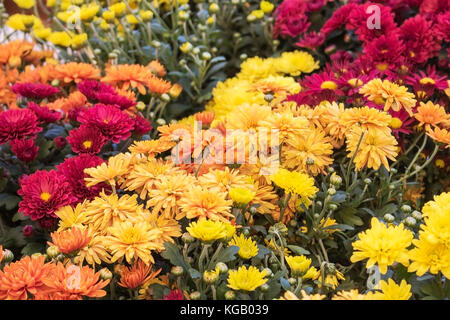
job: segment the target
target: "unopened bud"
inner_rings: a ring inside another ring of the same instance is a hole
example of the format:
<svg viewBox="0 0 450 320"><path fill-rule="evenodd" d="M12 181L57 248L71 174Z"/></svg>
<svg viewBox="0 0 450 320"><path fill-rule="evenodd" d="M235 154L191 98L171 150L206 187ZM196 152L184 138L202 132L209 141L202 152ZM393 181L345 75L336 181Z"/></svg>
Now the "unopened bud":
<svg viewBox="0 0 450 320"><path fill-rule="evenodd" d="M413 210L412 209L409 205L402 205L401 208L400 208L403 213L409 213Z"/></svg>
<svg viewBox="0 0 450 320"><path fill-rule="evenodd" d="M295 285L297 283L297 279L296 279L292 277L288 279L288 283L291 285Z"/></svg>
<svg viewBox="0 0 450 320"><path fill-rule="evenodd" d="M60 253L59 249L57 249L59 248L55 246L51 246L47 248L46 252L51 259L53 259L57 257Z"/></svg>
<svg viewBox="0 0 450 320"><path fill-rule="evenodd" d="M391 223L395 221L395 217L391 214L385 214L383 217L384 221L385 221L389 223Z"/></svg>
<svg viewBox="0 0 450 320"><path fill-rule="evenodd" d="M166 123L165 119L161 118L158 118L156 121L157 124L161 126L166 125Z"/></svg>
<svg viewBox="0 0 450 320"><path fill-rule="evenodd" d="M2 261L0 261L4 263L8 263L10 262L14 259L14 255L11 250L7 249L4 249L2 253Z"/></svg>
<svg viewBox="0 0 450 320"><path fill-rule="evenodd" d="M201 56L202 59L207 61L211 59L212 56L211 55L209 52L203 52Z"/></svg>
<svg viewBox="0 0 450 320"><path fill-rule="evenodd" d="M218 273L214 270L210 271L205 271L203 274L203 281L208 284L214 284L219 278L219 277Z"/></svg>
<svg viewBox="0 0 450 320"><path fill-rule="evenodd" d="M99 271L100 277L103 280L111 280L113 276L112 272L108 269L107 268L103 268Z"/></svg>
<svg viewBox="0 0 450 320"><path fill-rule="evenodd" d="M314 165L314 159L310 158L307 158L306 163L308 165Z"/></svg>
<svg viewBox="0 0 450 320"><path fill-rule="evenodd" d="M199 300L201 297L201 293L197 291L195 291L190 294L190 299L193 300Z"/></svg>
<svg viewBox="0 0 450 320"><path fill-rule="evenodd" d="M171 273L176 276L178 276L182 275L184 271L183 267L179 266L173 266L171 270Z"/></svg>
<svg viewBox="0 0 450 320"><path fill-rule="evenodd" d="M267 283L263 283L265 284L261 285L260 290L263 292L267 292L270 288L270 287Z"/></svg>
<svg viewBox="0 0 450 320"><path fill-rule="evenodd" d="M225 292L225 296L224 294L226 300L234 300L236 296L234 291L230 290L229 290Z"/></svg>
<svg viewBox="0 0 450 320"><path fill-rule="evenodd" d="M365 178L364 181L365 184L371 184L372 182L373 181L369 178Z"/></svg>
<svg viewBox="0 0 450 320"><path fill-rule="evenodd" d="M223 274L227 272L228 272L228 267L225 263L221 262L218 262L220 263L217 263L215 267L217 268L215 269L218 269L221 274Z"/></svg>
<svg viewBox="0 0 450 320"><path fill-rule="evenodd" d="M337 210L338 206L336 204L332 203L330 204L329 205L329 209L333 211Z"/></svg>
<svg viewBox="0 0 450 320"><path fill-rule="evenodd" d="M422 215L421 212L420 212L416 210L414 210L411 214L411 216L417 220L421 220L422 219Z"/></svg>
<svg viewBox="0 0 450 320"><path fill-rule="evenodd" d="M410 216L411 217L407 217L405 220L405 224L410 227L414 227L415 226L417 222L416 219Z"/></svg>
<svg viewBox="0 0 450 320"><path fill-rule="evenodd" d="M335 195L336 194L336 190L333 188L329 188L327 191L328 194L331 195Z"/></svg>

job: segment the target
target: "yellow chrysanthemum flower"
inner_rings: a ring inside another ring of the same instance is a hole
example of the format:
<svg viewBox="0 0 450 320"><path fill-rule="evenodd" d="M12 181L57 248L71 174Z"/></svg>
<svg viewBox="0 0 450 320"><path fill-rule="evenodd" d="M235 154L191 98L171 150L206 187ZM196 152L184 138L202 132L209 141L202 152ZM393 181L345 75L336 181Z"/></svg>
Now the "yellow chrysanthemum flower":
<svg viewBox="0 0 450 320"><path fill-rule="evenodd" d="M85 224L87 220L85 208L86 209L87 204L87 200L82 203L78 203L74 208L70 205L59 208L54 214L60 218L58 225L58 231L62 231L74 227L83 228L83 224Z"/></svg>
<svg viewBox="0 0 450 320"><path fill-rule="evenodd" d="M365 295L360 293L358 290L359 289L351 289L353 290L345 291L340 291L333 295L332 300L365 300Z"/></svg>
<svg viewBox="0 0 450 320"><path fill-rule="evenodd" d="M18 14L14 14L10 16L9 17L6 22L6 25L13 29L17 30L24 31L32 29L39 29L43 28L43 25L41 20L37 17L33 15Z"/></svg>
<svg viewBox="0 0 450 320"><path fill-rule="evenodd" d="M60 31L62 32L52 32L47 38L47 40L55 45L56 45L64 47L69 47L71 44L71 35L68 33L64 31Z"/></svg>
<svg viewBox="0 0 450 320"><path fill-rule="evenodd" d="M315 176L322 172L325 172L325 168L334 162L331 156L333 152L333 147L330 143L331 139L325 135L324 131L317 129L311 129L290 135L286 142L286 147L282 148L282 153L283 163L286 168L300 171L306 173L310 172L311 174Z"/></svg>
<svg viewBox="0 0 450 320"><path fill-rule="evenodd" d="M365 299L370 300L408 300L412 296L411 289L411 285L407 284L407 282L403 279L398 286L392 279L388 279L388 281L381 280L379 284L380 286L381 292L371 292L366 295Z"/></svg>
<svg viewBox="0 0 450 320"><path fill-rule="evenodd" d="M366 268L369 268L376 264L377 264L382 274L387 273L387 268L395 262L398 262L408 267L409 262L409 256L407 248L410 246L413 238L412 232L404 228L403 224L396 226L392 225L388 227L377 219L374 216L371 221L371 228L358 234L359 240L352 243L354 251L351 260L354 263L368 258Z"/></svg>
<svg viewBox="0 0 450 320"><path fill-rule="evenodd" d="M379 132L383 134L387 135L391 134L391 130L389 127L391 123L392 117L387 113L374 108L370 108L366 106L361 108L349 108L344 110L341 117L340 122L348 131L356 125L359 125L363 130L367 130L375 132Z"/></svg>
<svg viewBox="0 0 450 320"><path fill-rule="evenodd" d="M83 264L84 260L88 264L93 266L102 264L102 262L111 263L110 256L105 247L103 243L103 238L99 234L95 234L90 228L87 233L92 237L88 245L84 247L79 251L74 259L74 262L79 265Z"/></svg>
<svg viewBox="0 0 450 320"><path fill-rule="evenodd" d="M316 294L308 294L303 290L301 290L302 299L300 300L322 300L326 298L326 295Z"/></svg>
<svg viewBox="0 0 450 320"><path fill-rule="evenodd" d="M107 182L112 186L116 186L116 181L124 175L128 173L131 159L123 154L119 154L109 158L108 163L103 163L96 167L92 168L88 168L83 171L90 176L85 178L87 188L103 182Z"/></svg>
<svg viewBox="0 0 450 320"><path fill-rule="evenodd" d="M267 14L272 12L274 8L274 4L268 1L261 1L260 3L260 7L263 12Z"/></svg>
<svg viewBox="0 0 450 320"><path fill-rule="evenodd" d="M246 59L241 65L241 71L238 73L237 78L245 80L249 80L252 81L266 78L269 76L275 76L278 72L275 65L276 58L270 58L264 59L256 56L251 58Z"/></svg>
<svg viewBox="0 0 450 320"><path fill-rule="evenodd" d="M314 179L305 174L299 172L286 170L287 169L280 168L277 173L271 176L271 180L279 187L285 190L286 193L296 194L303 198L308 199L312 198L319 190L314 185Z"/></svg>
<svg viewBox="0 0 450 320"><path fill-rule="evenodd" d="M306 52L296 50L292 52L283 52L280 57L275 59L274 63L274 67L276 71L280 73L289 74L292 76L298 76L303 73L310 73L315 70L319 68L319 62L314 60L313 56Z"/></svg>
<svg viewBox="0 0 450 320"><path fill-rule="evenodd" d="M239 247L238 255L242 258L245 259L250 259L258 255L258 247L256 243L251 238L247 238L242 234L239 235L241 236L234 235L233 239L227 244L231 246L235 246Z"/></svg>
<svg viewBox="0 0 450 320"><path fill-rule="evenodd" d="M450 193L443 193L435 196L433 200L426 203L423 208L424 224L421 225L421 229L419 233L419 239L412 240L415 248L408 252L412 261L408 269L411 272L416 272L419 277L428 271L433 274L437 274L439 272L443 272L444 276L450 279Z"/></svg>
<svg viewBox="0 0 450 320"><path fill-rule="evenodd" d="M359 127L354 127L347 135L347 151L349 151L348 157L352 158L355 152L354 162L357 170L361 170L365 167L372 168L377 171L382 164L388 170L390 169L388 159L395 161L395 158L398 153L397 142L395 138L392 134L385 134L381 132L376 132L371 130L365 131ZM362 135L363 135L361 142L359 142Z"/></svg>
<svg viewBox="0 0 450 320"><path fill-rule="evenodd" d="M370 81L360 88L359 93L364 94L369 100L374 102L379 105L384 105L384 110L387 111L391 109L395 111L399 111L403 108L408 112L410 116L413 116L412 108L416 105L416 100L413 93L408 92L408 87L398 85L387 80L383 80L376 78Z"/></svg>
<svg viewBox="0 0 450 320"><path fill-rule="evenodd" d="M91 225L93 229L102 233L106 233L106 228L111 226L117 222L130 221L136 221L139 215L142 211L142 205L137 204L137 195L124 195L120 197L116 194L107 195L105 192L101 192L99 197L97 197L86 205L84 212L87 222Z"/></svg>
<svg viewBox="0 0 450 320"><path fill-rule="evenodd" d="M112 262L118 261L121 262L125 258L127 262L131 264L135 260L139 258L148 265L150 263L154 263L154 259L151 253L154 250L160 251L164 250L164 247L160 237L161 235L161 231L155 228L151 228L150 225L142 222L133 223L128 221L116 223L116 224L108 229L109 235L104 237L103 241L104 245L112 255Z"/></svg>
<svg viewBox="0 0 450 320"><path fill-rule="evenodd" d="M228 278L228 287L235 290L253 291L262 285L267 282L267 274L263 271L259 271L256 267L252 266L246 267L247 266L242 266L235 270L230 270Z"/></svg>
<svg viewBox="0 0 450 320"><path fill-rule="evenodd" d="M291 270L292 275L294 276L298 276L303 274L307 272L309 269L312 260L302 255L300 256L286 256L285 258Z"/></svg>
<svg viewBox="0 0 450 320"><path fill-rule="evenodd" d="M32 8L35 4L35 0L14 0L14 1L19 7L24 9L28 9Z"/></svg>
<svg viewBox="0 0 450 320"><path fill-rule="evenodd" d="M191 222L186 229L192 237L199 239L204 242L211 242L227 237L226 224L220 221L206 220L201 220L197 222Z"/></svg>
<svg viewBox="0 0 450 320"><path fill-rule="evenodd" d="M252 201L256 194L256 192L255 191L244 188L237 187L235 188L231 188L229 191L229 195L233 202L239 205L246 205Z"/></svg>
<svg viewBox="0 0 450 320"><path fill-rule="evenodd" d="M152 228L158 228L161 232L161 242L169 242L174 243L174 238L181 237L181 225L174 219L167 218L163 215L161 215L154 213L156 214L149 214L146 219Z"/></svg>

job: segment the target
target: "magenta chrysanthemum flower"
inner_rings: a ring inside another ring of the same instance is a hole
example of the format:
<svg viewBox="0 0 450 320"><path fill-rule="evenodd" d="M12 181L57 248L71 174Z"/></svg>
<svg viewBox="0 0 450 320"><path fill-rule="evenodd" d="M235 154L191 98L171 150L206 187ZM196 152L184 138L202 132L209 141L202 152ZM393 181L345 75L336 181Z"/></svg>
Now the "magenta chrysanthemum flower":
<svg viewBox="0 0 450 320"><path fill-rule="evenodd" d="M435 26L437 30L436 31L437 35L441 38L446 42L450 42L450 10L446 12L441 14L437 16L437 22Z"/></svg>
<svg viewBox="0 0 450 320"><path fill-rule="evenodd" d="M148 133L152 128L151 123L150 121L146 119L141 116L138 115L134 118L135 124L134 132L139 135L143 135Z"/></svg>
<svg viewBox="0 0 450 320"><path fill-rule="evenodd" d="M16 83L11 88L13 92L27 98L38 99L43 99L51 96L56 94L60 92L60 90L50 85L38 83Z"/></svg>
<svg viewBox="0 0 450 320"><path fill-rule="evenodd" d="M278 7L275 11L276 18L273 31L275 37L286 36L295 37L306 32L311 24L308 20L307 12L308 10L308 6L307 1L301 0L284 0Z"/></svg>
<svg viewBox="0 0 450 320"><path fill-rule="evenodd" d="M364 52L368 60L372 63L373 67L378 69L380 72L384 72L385 70L398 68L401 64L403 60L402 57L405 47L400 39L396 33L389 35L383 35L371 41L364 44Z"/></svg>
<svg viewBox="0 0 450 320"><path fill-rule="evenodd" d="M28 109L19 109L17 110L8 110L0 113L0 145L5 143L10 140L17 139L22 140L26 138L35 138L36 134L42 131L42 128L38 126L38 120L34 112Z"/></svg>
<svg viewBox="0 0 450 320"><path fill-rule="evenodd" d="M94 155L99 153L101 149L106 142L106 140L99 128L83 125L78 128L71 130L67 139L68 142L71 146L73 151L80 154L85 153Z"/></svg>
<svg viewBox="0 0 450 320"><path fill-rule="evenodd" d="M301 48L306 48L314 50L325 42L325 35L322 33L318 33L314 31L311 32L305 33L303 37L296 43L296 47L297 46Z"/></svg>
<svg viewBox="0 0 450 320"><path fill-rule="evenodd" d="M164 300L184 300L184 296L181 290L179 289L175 289L177 290L172 290L166 295L164 295Z"/></svg>
<svg viewBox="0 0 450 320"><path fill-rule="evenodd" d="M28 108L32 110L36 115L38 117L39 121L46 123L50 123L55 122L61 119L62 115L61 113L56 111L52 110L45 106L43 107L33 102L29 102L28 104Z"/></svg>
<svg viewBox="0 0 450 320"><path fill-rule="evenodd" d="M130 137L131 132L134 128L134 122L129 115L119 109L112 106L107 106L102 104L98 104L93 107L81 112L77 118L80 123L90 126L98 128L107 140L111 140L113 143L117 143Z"/></svg>
<svg viewBox="0 0 450 320"><path fill-rule="evenodd" d="M57 172L63 175L70 185L73 191L74 196L81 202L86 199L91 200L100 193L103 189L110 190L110 187L106 184L103 183L87 188L84 178L88 175L84 173L84 169L98 166L99 165L104 162L101 158L86 153L66 159L63 163L57 165Z"/></svg>
<svg viewBox="0 0 450 320"><path fill-rule="evenodd" d="M78 199L73 196L71 187L64 177L53 170L50 171L39 170L32 174L24 176L19 179L19 183L22 188L18 190L18 194L23 198L19 205L19 211L33 220L38 220L44 218L58 218L54 213L60 207L73 204Z"/></svg>
<svg viewBox="0 0 450 320"><path fill-rule="evenodd" d="M326 35L347 24L347 23L349 19L350 12L352 12L356 7L357 9L357 5L353 3L351 3L341 7L334 11L331 17L326 21L321 30L321 32L325 34Z"/></svg>
<svg viewBox="0 0 450 320"><path fill-rule="evenodd" d="M437 56L441 47L440 41L440 37L437 36L431 22L420 15L407 19L399 29L400 38L404 43L406 48L405 51L406 57L418 65L426 62L429 59Z"/></svg>
<svg viewBox="0 0 450 320"><path fill-rule="evenodd" d="M37 155L38 155L39 147L35 145L34 140L31 139L27 140L20 140L16 139L11 141L10 140L11 149L20 161L27 163L31 162L36 159Z"/></svg>
<svg viewBox="0 0 450 320"><path fill-rule="evenodd" d="M136 102L118 94L113 87L107 84L98 81L92 80L86 80L78 84L79 90L89 99L107 105L115 105L124 110L136 105Z"/></svg>
<svg viewBox="0 0 450 320"><path fill-rule="evenodd" d="M442 76L437 73L434 66L428 66L425 73L420 70L410 76L406 77L405 82L406 84L411 85L419 98L423 99L431 97L434 94L435 90L444 90L448 88L447 76Z"/></svg>

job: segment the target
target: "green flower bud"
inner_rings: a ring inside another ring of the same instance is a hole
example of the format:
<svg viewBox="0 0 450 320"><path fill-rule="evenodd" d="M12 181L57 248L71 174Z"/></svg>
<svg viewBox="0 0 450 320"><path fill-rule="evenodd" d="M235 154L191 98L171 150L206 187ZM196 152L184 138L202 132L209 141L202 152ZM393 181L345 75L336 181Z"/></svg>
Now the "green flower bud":
<svg viewBox="0 0 450 320"><path fill-rule="evenodd" d="M166 123L165 119L161 118L158 118L156 121L157 124L161 126L166 125Z"/></svg>
<svg viewBox="0 0 450 320"><path fill-rule="evenodd" d="M3 257L2 258L2 263L7 263L11 262L14 258L14 254L8 249L4 249L2 253Z"/></svg>
<svg viewBox="0 0 450 320"><path fill-rule="evenodd" d="M417 222L416 219L410 216L411 217L407 217L405 220L405 224L410 227L414 227L415 226Z"/></svg>
<svg viewBox="0 0 450 320"><path fill-rule="evenodd" d="M333 211L337 210L338 206L336 204L332 203L330 204L329 205L329 209Z"/></svg>
<svg viewBox="0 0 450 320"><path fill-rule="evenodd" d="M208 284L214 284L219 278L219 272L215 271L217 270L214 270L210 271L204 271L203 276L203 281Z"/></svg>
<svg viewBox="0 0 450 320"><path fill-rule="evenodd" d="M59 248L55 246L51 246L47 248L46 252L51 259L53 259L57 257L60 253L59 249L57 249Z"/></svg>
<svg viewBox="0 0 450 320"><path fill-rule="evenodd" d="M209 7L209 12L212 13L218 13L220 9L220 8L217 3L211 3Z"/></svg>
<svg viewBox="0 0 450 320"><path fill-rule="evenodd" d="M264 272L265 272L265 274L269 277L273 276L273 273L271 269L269 268L265 268L261 271Z"/></svg>
<svg viewBox="0 0 450 320"><path fill-rule="evenodd" d="M342 178L334 173L333 173L330 178L330 183L335 186L339 187L342 183Z"/></svg>
<svg viewBox="0 0 450 320"><path fill-rule="evenodd" d="M422 216L421 212L420 212L416 210L414 210L411 214L411 216L417 220L422 220Z"/></svg>
<svg viewBox="0 0 450 320"><path fill-rule="evenodd" d="M292 277L288 279L289 284L291 285L295 285L297 283L297 279Z"/></svg>
<svg viewBox="0 0 450 320"><path fill-rule="evenodd" d="M201 56L202 59L206 61L210 60L212 57L210 53L208 52L203 52Z"/></svg>
<svg viewBox="0 0 450 320"><path fill-rule="evenodd" d="M383 217L384 221L385 221L389 223L391 223L395 221L395 217L391 214L385 214Z"/></svg>
<svg viewBox="0 0 450 320"><path fill-rule="evenodd" d="M99 271L100 275L100 278L103 280L111 280L113 276L112 272L108 269L107 268L103 268Z"/></svg>
<svg viewBox="0 0 450 320"><path fill-rule="evenodd" d="M236 296L234 291L233 290L229 290L225 292L225 296L224 294L226 300L234 300Z"/></svg>
<svg viewBox="0 0 450 320"><path fill-rule="evenodd" d="M394 168L391 168L390 171L393 175L394 174L398 173L398 170Z"/></svg>
<svg viewBox="0 0 450 320"><path fill-rule="evenodd" d="M198 55L200 52L200 48L196 47L192 50L193 54Z"/></svg>
<svg viewBox="0 0 450 320"><path fill-rule="evenodd" d="M310 158L307 158L306 163L308 165L314 165L314 159Z"/></svg>
<svg viewBox="0 0 450 320"><path fill-rule="evenodd" d="M327 191L328 194L331 195L331 196L336 194L336 190L333 188L329 188Z"/></svg>
<svg viewBox="0 0 450 320"><path fill-rule="evenodd" d="M176 276L178 276L182 275L184 271L183 267L179 266L173 266L171 270L171 273Z"/></svg>
<svg viewBox="0 0 450 320"><path fill-rule="evenodd" d="M289 223L291 227L296 227L298 224L299 223L295 220L291 220Z"/></svg>
<svg viewBox="0 0 450 320"><path fill-rule="evenodd" d="M161 95L160 98L162 101L166 102L170 102L170 96L166 93L165 93Z"/></svg>
<svg viewBox="0 0 450 320"><path fill-rule="evenodd" d="M261 285L260 290L263 292L267 292L270 288L270 287L267 283L263 283L265 284Z"/></svg>
<svg viewBox="0 0 450 320"><path fill-rule="evenodd" d="M275 97L271 94L265 94L264 98L266 102L271 102L274 98Z"/></svg>
<svg viewBox="0 0 450 320"><path fill-rule="evenodd" d="M400 208L403 213L409 213L413 210L412 209L409 205L402 205L401 208Z"/></svg>
<svg viewBox="0 0 450 320"><path fill-rule="evenodd" d="M108 58L111 59L117 59L118 57L118 56L115 52L111 52L108 54Z"/></svg>
<svg viewBox="0 0 450 320"><path fill-rule="evenodd" d="M190 235L189 232L184 232L186 233L183 233L182 237L182 241L185 243L193 243L195 240L195 238Z"/></svg>
<svg viewBox="0 0 450 320"><path fill-rule="evenodd" d="M365 178L364 181L365 184L371 184L372 182L373 181L369 178Z"/></svg>
<svg viewBox="0 0 450 320"><path fill-rule="evenodd" d="M58 79L54 79L53 81L52 79L51 85L56 87L59 86L60 82Z"/></svg>
<svg viewBox="0 0 450 320"><path fill-rule="evenodd" d="M225 263L221 262L220 262L216 264L215 268L218 269L221 274L223 274L227 272L228 272L228 267Z"/></svg>
<svg viewBox="0 0 450 320"><path fill-rule="evenodd" d="M190 294L190 299L193 300L199 300L201 297L201 293L197 291L195 291Z"/></svg>
<svg viewBox="0 0 450 320"><path fill-rule="evenodd" d="M151 40L151 45L156 48L160 48L161 46L161 42L157 41L158 40L153 40L152 42Z"/></svg>

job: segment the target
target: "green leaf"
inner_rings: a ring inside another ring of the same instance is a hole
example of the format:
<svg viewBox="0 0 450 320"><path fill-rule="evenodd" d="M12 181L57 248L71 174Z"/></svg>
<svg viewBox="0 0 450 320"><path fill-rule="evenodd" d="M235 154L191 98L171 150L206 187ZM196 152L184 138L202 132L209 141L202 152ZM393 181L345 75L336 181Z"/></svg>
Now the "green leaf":
<svg viewBox="0 0 450 320"><path fill-rule="evenodd" d="M44 245L40 243L34 242L29 242L29 243L25 245L21 251L21 254L24 255L31 255L38 252L41 253L43 253L44 249Z"/></svg>
<svg viewBox="0 0 450 320"><path fill-rule="evenodd" d="M363 225L363 222L361 218L356 215L357 210L354 208L349 206L345 206L347 207L343 207L336 215L336 219L337 217L338 221L350 226L359 226Z"/></svg>
<svg viewBox="0 0 450 320"><path fill-rule="evenodd" d="M161 254L161 256L168 260L175 266L179 266L183 267L186 271L188 271L190 267L185 261L179 250L178 246L172 243L168 242L167 241L164 245L165 249Z"/></svg>
<svg viewBox="0 0 450 320"><path fill-rule="evenodd" d="M236 259L235 255L238 253L239 249L239 247L237 246L229 246L221 252L217 259L217 262L224 262L224 263L235 260Z"/></svg>
<svg viewBox="0 0 450 320"><path fill-rule="evenodd" d="M258 244L258 253L257 258L262 259L263 259L265 255L270 254L271 251L264 246Z"/></svg>
<svg viewBox="0 0 450 320"><path fill-rule="evenodd" d="M375 212L377 217L382 217L387 214L394 214L398 209L397 205L393 203L388 203L390 204L387 204L380 209Z"/></svg>
<svg viewBox="0 0 450 320"><path fill-rule="evenodd" d="M202 277L202 274L197 270L193 268L190 268L189 271L189 273L192 279L197 279Z"/></svg>
<svg viewBox="0 0 450 320"><path fill-rule="evenodd" d="M310 253L309 251L299 246L293 245L288 245L288 248L296 254L299 255L309 255Z"/></svg>
<svg viewBox="0 0 450 320"><path fill-rule="evenodd" d="M351 225L341 224L338 224L329 226L323 228L323 230L330 229L338 229L342 231L350 230L354 230L354 227L350 226Z"/></svg>
<svg viewBox="0 0 450 320"><path fill-rule="evenodd" d="M16 208L19 203L21 199L21 198L15 195L7 193L1 193L0 196L0 207L3 206L8 210L12 210L12 209Z"/></svg>

